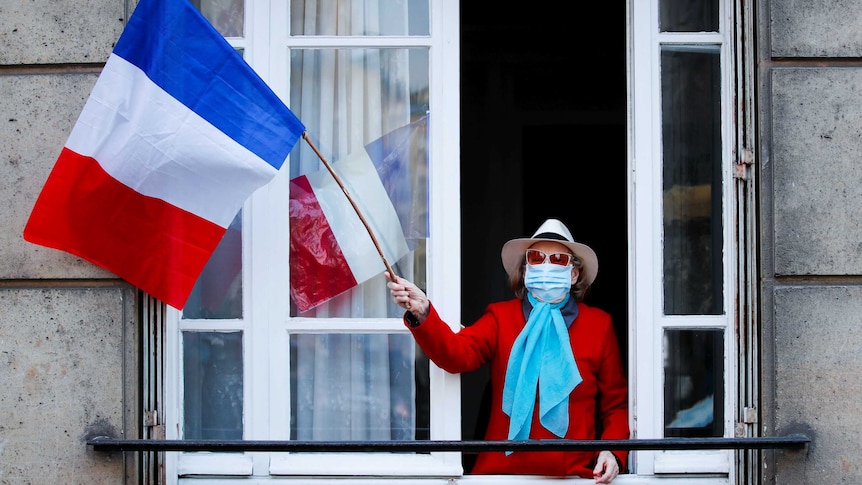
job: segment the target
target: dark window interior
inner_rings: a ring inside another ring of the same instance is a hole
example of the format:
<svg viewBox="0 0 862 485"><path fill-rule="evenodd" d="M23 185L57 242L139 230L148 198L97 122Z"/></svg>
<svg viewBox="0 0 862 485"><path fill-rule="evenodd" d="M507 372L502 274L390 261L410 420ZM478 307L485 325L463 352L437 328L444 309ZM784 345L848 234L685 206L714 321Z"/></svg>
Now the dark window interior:
<svg viewBox="0 0 862 485"><path fill-rule="evenodd" d="M627 279L625 2L556 2L541 8L494 7L485 2L461 1L461 142L462 320L466 326L476 320L489 302L512 298L500 259L500 249L507 239L531 235L546 218L555 217L567 224L576 239L591 246L599 257L599 274L585 301L612 314L625 361L627 357ZM462 437L466 440L482 439L487 410L482 398L488 379L487 368L462 375ZM465 469L469 471L475 455L465 455Z"/></svg>

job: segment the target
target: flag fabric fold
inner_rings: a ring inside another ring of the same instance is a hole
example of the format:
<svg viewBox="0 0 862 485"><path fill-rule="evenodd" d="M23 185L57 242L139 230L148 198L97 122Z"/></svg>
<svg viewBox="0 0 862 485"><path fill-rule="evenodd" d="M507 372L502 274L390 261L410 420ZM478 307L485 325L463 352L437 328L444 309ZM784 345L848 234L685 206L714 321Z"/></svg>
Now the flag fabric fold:
<svg viewBox="0 0 862 485"><path fill-rule="evenodd" d="M71 253L111 271L174 308L182 308L198 276L245 200L258 188L271 181L306 128L214 28L187 0L140 0L97 81L34 206L23 234L27 241Z"/></svg>
<svg viewBox="0 0 862 485"><path fill-rule="evenodd" d="M322 169L316 172L296 177L290 181L290 231L291 297L299 313L305 312L382 273L385 267L378 251L353 207L328 170ZM394 264L412 249L410 242L427 237L427 115L369 143L361 150L331 164L371 228L388 262Z"/></svg>

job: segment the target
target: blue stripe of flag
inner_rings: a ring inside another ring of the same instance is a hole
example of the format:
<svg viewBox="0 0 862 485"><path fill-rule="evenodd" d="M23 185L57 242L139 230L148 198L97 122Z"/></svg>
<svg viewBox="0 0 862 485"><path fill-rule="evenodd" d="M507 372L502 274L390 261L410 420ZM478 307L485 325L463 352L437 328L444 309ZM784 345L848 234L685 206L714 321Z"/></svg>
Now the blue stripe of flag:
<svg viewBox="0 0 862 485"><path fill-rule="evenodd" d="M140 0L113 52L139 68L156 84L181 103L278 170L305 129L304 125L188 0Z"/></svg>
<svg viewBox="0 0 862 485"><path fill-rule="evenodd" d="M429 232L427 190L421 191L425 199L421 202L415 193L414 180L423 180L428 169L427 148L427 114L416 121L392 131L366 145L365 148L397 213L405 238L409 240L428 238Z"/></svg>

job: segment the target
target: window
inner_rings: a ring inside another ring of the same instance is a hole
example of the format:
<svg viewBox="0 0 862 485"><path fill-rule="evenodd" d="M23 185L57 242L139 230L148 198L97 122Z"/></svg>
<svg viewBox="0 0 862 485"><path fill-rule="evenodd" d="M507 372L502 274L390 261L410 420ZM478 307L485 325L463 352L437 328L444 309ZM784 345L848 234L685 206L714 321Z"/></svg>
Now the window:
<svg viewBox="0 0 862 485"><path fill-rule="evenodd" d="M631 302L632 349L636 357L631 368L637 438L734 436L735 356L736 247L733 157L736 136L733 100L734 27L731 1L654 0L647 2L631 2L632 68L630 109L632 113L631 158L634 162L632 184L633 248ZM633 454L633 465L637 474L696 473L721 479L730 476L733 453L724 451L641 451Z"/></svg>
<svg viewBox="0 0 862 485"><path fill-rule="evenodd" d="M327 160L356 202L395 272L427 288L441 312L458 314L458 285L432 259L444 247L457 246L457 196L458 185L457 118L457 35L458 13L435 0L282 1L256 0L199 0L196 5L306 125L310 143L300 141L274 181L254 194L237 217L197 283L184 310L169 314L168 438L272 440L390 440L458 439L459 416L443 410L458 408L457 378L430 366L401 322L402 312L391 303L380 257L351 249L373 247L373 242L321 159ZM263 477L349 475L459 475L461 459L452 453L327 456L320 454L180 453L167 457L167 478L203 476ZM344 258L357 281L339 287L332 268L323 271L307 264L307 253L322 235L305 232L309 189L313 192L336 238L342 237ZM379 218L378 194L368 193L372 173L395 218ZM339 218L352 219L351 225L335 227Z"/></svg>
<svg viewBox="0 0 862 485"><path fill-rule="evenodd" d="M167 348L167 438L284 440L457 439L461 436L461 379L429 365L401 323L401 311L391 305L379 265L373 268L374 278L333 290L336 297L300 304L293 292L307 279L309 296L332 290L333 276L304 269L295 247L302 239L290 213L303 188L324 186L341 197L314 149L300 140L279 176L249 199L201 277L185 310L169 314ZM739 295L739 196L734 190L733 157L739 137L734 102L734 13L730 0L629 0L628 5L629 157L628 346L632 428L636 438L734 436L739 369L734 327ZM312 143L345 175L355 154L376 151L393 135L401 134L405 173L412 182L411 199L396 209L404 244L385 249L395 271L424 287L445 320L457 325L461 312L461 266L459 26L458 3L447 0L300 0L200 0L197 5L307 126ZM462 457L452 453L357 454L174 453L167 456L167 478L248 477L260 478L405 475L416 477L459 476ZM697 474L698 483L732 483L733 453L722 451L634 451L630 464L637 477L619 477L615 483L645 483L664 474ZM547 131L544 118L520 133L574 137L568 124ZM493 252L472 257L497 269L497 254ZM358 245L365 235L363 226L348 231ZM463 477L474 483L493 483L493 478ZM525 207L526 195L511 202ZM507 222L494 226L496 238ZM515 67L529 71L529 60ZM377 265L377 256L361 262Z"/></svg>

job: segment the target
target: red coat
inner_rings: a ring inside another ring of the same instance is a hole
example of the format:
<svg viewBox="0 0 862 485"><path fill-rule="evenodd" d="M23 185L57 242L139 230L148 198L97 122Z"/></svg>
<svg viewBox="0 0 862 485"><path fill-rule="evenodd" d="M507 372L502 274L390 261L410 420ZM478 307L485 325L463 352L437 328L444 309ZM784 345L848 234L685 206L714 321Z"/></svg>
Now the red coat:
<svg viewBox="0 0 862 485"><path fill-rule="evenodd" d="M578 302L578 315L569 328L569 336L577 366L583 380L573 391L569 400L569 427L565 438L578 440L593 439L629 439L627 388L615 332L608 313ZM507 440L510 419L502 410L502 393L509 355L514 341L526 324L520 299L513 300L491 304L477 322L454 334L432 306L425 322L411 330L418 344L433 362L448 372L457 373L472 371L489 362L492 391L491 411L485 440ZM593 477L593 469L598 452L569 451L515 452L508 456L503 451L479 453L473 474L518 474ZM530 434L531 439L558 439L540 424L536 404ZM616 455L625 470L626 451L615 451ZM603 432L597 437L596 420L601 422Z"/></svg>

